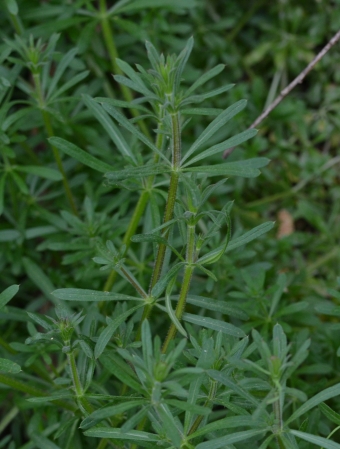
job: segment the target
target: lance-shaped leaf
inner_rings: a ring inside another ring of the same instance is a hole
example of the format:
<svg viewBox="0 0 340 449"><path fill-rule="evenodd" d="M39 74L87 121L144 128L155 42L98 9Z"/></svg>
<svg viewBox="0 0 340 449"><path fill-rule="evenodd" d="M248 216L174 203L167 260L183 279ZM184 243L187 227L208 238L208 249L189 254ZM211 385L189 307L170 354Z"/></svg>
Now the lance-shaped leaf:
<svg viewBox="0 0 340 449"><path fill-rule="evenodd" d="M224 141L209 148L196 156L184 165L183 168L191 165L201 160L219 153L225 150L236 146L248 140L256 135L258 131L255 129L249 129L238 134ZM243 168L259 168L264 166L269 163L269 159L265 158L254 158L254 165L251 164L252 159L244 161L239 161L216 165L221 166L221 170L228 168L228 164L230 164L230 168L241 168L241 163L243 163ZM259 171L255 176L259 174Z"/></svg>
<svg viewBox="0 0 340 449"><path fill-rule="evenodd" d="M205 434L218 431L219 430L224 430L229 428L240 427L259 427L264 426L264 422L253 419L248 415L241 416L235 416L224 418L208 424L203 427L190 435L186 438L190 439L205 435Z"/></svg>
<svg viewBox="0 0 340 449"><path fill-rule="evenodd" d="M98 339L96 344L94 353L96 358L100 357L100 356L104 350L111 338L116 329L124 322L128 319L127 318L140 308L143 304L136 306L123 313L117 317L103 330Z"/></svg>
<svg viewBox="0 0 340 449"><path fill-rule="evenodd" d="M92 112L99 122L107 132L121 154L137 164L137 160L133 152L118 128L108 115L98 103L88 95L83 95L83 100L86 105ZM112 167L111 169L105 171L112 171Z"/></svg>
<svg viewBox="0 0 340 449"><path fill-rule="evenodd" d="M73 48L65 54L57 66L50 83L46 98L49 99L54 91L61 77L66 69L70 64L78 52L78 48Z"/></svg>
<svg viewBox="0 0 340 449"><path fill-rule="evenodd" d="M332 441L329 439L311 434L295 430L290 430L290 433L299 438L300 438L317 446L323 447L323 449L340 449L340 444Z"/></svg>
<svg viewBox="0 0 340 449"><path fill-rule="evenodd" d="M102 106L116 121L147 146L153 151L159 155L168 165L169 162L162 152L141 132L123 115L114 107L111 105L103 102Z"/></svg>
<svg viewBox="0 0 340 449"><path fill-rule="evenodd" d="M190 96L190 97L185 98L180 104L183 108L184 105L195 103L199 103L205 100L206 99L219 95L222 93L224 93L229 90L235 86L235 84L228 84L230 85L223 86L203 94Z"/></svg>
<svg viewBox="0 0 340 449"><path fill-rule="evenodd" d="M1 292L0 297L0 309L4 307L15 295L19 290L19 285L11 285L3 291Z"/></svg>
<svg viewBox="0 0 340 449"><path fill-rule="evenodd" d="M165 299L166 297L165 305L166 303L166 308L170 318L173 323L178 331L186 338L187 338L187 334L185 330L181 324L174 311L172 308L172 306L170 296L169 294L166 294Z"/></svg>
<svg viewBox="0 0 340 449"><path fill-rule="evenodd" d="M114 301L124 301L128 300L141 301L141 298L131 296L120 293L103 291L99 291L86 289L68 288L58 289L52 292L52 295L59 299L69 301L91 302Z"/></svg>
<svg viewBox="0 0 340 449"><path fill-rule="evenodd" d="M105 173L112 171L113 167L106 163L98 159L80 148L72 143L65 140L59 137L52 137L48 139L51 144L57 148L73 158L95 170L100 172Z"/></svg>
<svg viewBox="0 0 340 449"><path fill-rule="evenodd" d="M211 122L194 143L189 149L182 159L182 163L192 155L195 151L201 147L223 126L232 118L238 113L246 107L247 101L245 100L241 100L229 107L225 110Z"/></svg>
<svg viewBox="0 0 340 449"><path fill-rule="evenodd" d="M312 408L325 401L336 396L340 395L340 383L337 384L329 388L328 388L317 394L306 402L293 413L286 421L287 425L308 411Z"/></svg>
<svg viewBox="0 0 340 449"><path fill-rule="evenodd" d="M121 414L131 409L142 406L144 404L146 404L146 399L140 399L132 400L127 399L122 403L107 407L102 408L92 413L83 420L80 425L80 428L84 429L88 429L92 427L104 419L105 419L118 414Z"/></svg>
<svg viewBox="0 0 340 449"><path fill-rule="evenodd" d="M8 373L15 374L19 373L21 370L21 368L17 363L13 362L10 360L2 358L0 358L0 372L4 372Z"/></svg>
<svg viewBox="0 0 340 449"><path fill-rule="evenodd" d="M218 449L225 448L234 443L246 440L252 438L265 432L265 430L249 430L233 433L219 438L213 439L203 443L198 444L195 449Z"/></svg>
<svg viewBox="0 0 340 449"><path fill-rule="evenodd" d="M139 445L143 446L143 443L159 442L160 438L158 435L146 432L134 430L131 430L123 433L121 429L119 428L97 427L97 428L85 431L84 434L86 436L101 438L121 440L130 440L134 441Z"/></svg>
<svg viewBox="0 0 340 449"><path fill-rule="evenodd" d="M160 279L155 285L152 290L151 293L154 298L158 298L162 293L173 277L177 275L178 271L186 264L182 262L181 262L179 263L178 263L174 266L163 276Z"/></svg>
<svg viewBox="0 0 340 449"><path fill-rule="evenodd" d="M229 323L223 322L225 321L217 320L212 318L195 315L188 313L183 313L183 320L206 328L212 329L218 332L220 331L225 334L231 335L238 338L242 338L246 336L244 332L239 328Z"/></svg>
<svg viewBox="0 0 340 449"><path fill-rule="evenodd" d="M175 72L174 83L174 88L175 92L177 92L179 88L181 80L181 77L186 63L191 53L193 47L194 41L193 37L191 36L188 40L186 45L185 47L180 54L177 59L177 61L179 61L177 68Z"/></svg>
<svg viewBox="0 0 340 449"><path fill-rule="evenodd" d="M133 167L118 171L106 173L105 176L109 181L109 182L113 184L116 182L133 178L139 178L166 173L171 171L170 167L163 164L151 164L137 167Z"/></svg>
<svg viewBox="0 0 340 449"><path fill-rule="evenodd" d="M132 67L126 62L118 58L116 58L116 62L122 71L124 73L129 77L131 81L139 87L139 92L140 92L147 96L149 95L153 95L153 94L145 85L140 75L134 71Z"/></svg>
<svg viewBox="0 0 340 449"><path fill-rule="evenodd" d="M224 301L217 300L210 298L194 295L188 295L187 299L187 303L191 304L210 310L219 312L227 315L236 317L240 319L245 320L249 318L247 314L244 311L233 304L228 303Z"/></svg>
<svg viewBox="0 0 340 449"><path fill-rule="evenodd" d="M256 227L242 235L242 236L232 239L229 243L227 247L226 252L228 252L246 244L260 236L268 232L274 227L275 223L276 222L266 222Z"/></svg>
<svg viewBox="0 0 340 449"><path fill-rule="evenodd" d="M198 259L197 263L201 265L204 264L204 265L208 265L214 263L216 263L223 255L226 249L231 237L231 222L229 213L226 214L227 228L227 235L225 239L225 242L219 247L221 251L217 252L214 250L211 251L206 254L199 259Z"/></svg>
<svg viewBox="0 0 340 449"><path fill-rule="evenodd" d="M51 180L57 181L62 180L62 174L58 171L54 169L46 167L34 166L17 166L16 165L15 170L25 173L31 174L44 178Z"/></svg>
<svg viewBox="0 0 340 449"><path fill-rule="evenodd" d="M190 95L199 87L204 84L211 79L216 76L224 70L225 66L224 64L219 64L202 75L200 76L186 92L186 97Z"/></svg>
<svg viewBox="0 0 340 449"><path fill-rule="evenodd" d="M186 109L182 109L181 112L182 115L195 115L204 116L202 115L209 116L216 116L223 112L223 109L213 108L190 108Z"/></svg>
<svg viewBox="0 0 340 449"><path fill-rule="evenodd" d="M118 13L134 12L138 10L149 8L157 8L174 9L183 8L187 9L192 8L196 6L195 0L187 0L184 2L181 0L133 0L126 5L119 8L115 10L116 15Z"/></svg>

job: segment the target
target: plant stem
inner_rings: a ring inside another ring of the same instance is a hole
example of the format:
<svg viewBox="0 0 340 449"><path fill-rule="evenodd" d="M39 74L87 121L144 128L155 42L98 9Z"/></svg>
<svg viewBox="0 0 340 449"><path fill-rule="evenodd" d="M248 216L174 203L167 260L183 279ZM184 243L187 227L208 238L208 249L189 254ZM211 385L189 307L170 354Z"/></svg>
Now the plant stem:
<svg viewBox="0 0 340 449"><path fill-rule="evenodd" d="M180 115L178 112L171 115L172 135L172 171L171 175L167 201L163 221L165 224L173 218L174 207L177 194L177 190L179 178L179 170L181 159L181 136ZM149 288L149 294L161 276L166 248L166 244L159 244L156 260ZM164 238L168 240L169 234L169 229L164 233Z"/></svg>
<svg viewBox="0 0 340 449"><path fill-rule="evenodd" d="M194 263L196 258L195 237L195 225L189 224L187 228L188 239L186 257L186 262L187 264L185 268L184 273L181 289L175 312L176 316L180 321L184 312L187 296L189 292L192 276L195 267ZM167 336L162 348L162 353L166 353L169 343L176 337L177 329L173 322L170 326Z"/></svg>
<svg viewBox="0 0 340 449"><path fill-rule="evenodd" d="M210 380L210 386L208 396L204 404L204 407L208 407L213 400L216 394L217 390L217 382L214 380ZM203 419L203 416L198 416L195 420L188 433L188 435L190 435L196 431L201 423Z"/></svg>
<svg viewBox="0 0 340 449"><path fill-rule="evenodd" d="M71 351L67 353L67 358L70 369L72 380L76 395L76 398L80 409L83 414L89 414L93 412L93 408L92 407L84 395L84 391L80 381L79 375L75 359L74 353L71 349ZM70 346L70 341L65 341L65 346Z"/></svg>
<svg viewBox="0 0 340 449"><path fill-rule="evenodd" d="M308 74L314 67L325 55L340 39L340 31L338 31L330 40L326 45L314 58L296 78L287 86L282 90L278 96L265 110L249 127L248 129L254 128L262 122L278 105L297 85L301 83ZM234 149L234 147L228 149L224 152L223 157L224 158L228 157Z"/></svg>
<svg viewBox="0 0 340 449"><path fill-rule="evenodd" d="M118 58L118 53L115 44L114 36L113 32L107 12L106 0L100 0L99 5L101 22L104 39L108 53L109 53L113 71L116 74L123 75L123 73L116 61L116 58ZM133 100L133 96L131 90L126 86L120 83L120 88L122 92L124 98L127 102L131 102ZM140 120L139 125L143 133L149 138L151 138L150 134L146 126L144 121ZM130 110L133 116L138 118L139 114L138 110L131 108Z"/></svg>
<svg viewBox="0 0 340 449"><path fill-rule="evenodd" d="M38 100L38 104L41 111L46 130L48 137L53 137L54 133L49 114L45 108L45 103L42 90L39 73L34 73L33 76L37 94ZM59 170L62 176L64 188L69 202L72 210L76 216L78 213L74 199L69 185L65 171L63 167L61 158L58 149L51 144L52 151Z"/></svg>
<svg viewBox="0 0 340 449"><path fill-rule="evenodd" d="M152 175L147 178L146 185L145 189L141 195L138 201L126 232L123 238L123 243L126 247L124 256L131 244L131 238L135 233L149 200L150 195L155 177L156 176ZM104 291L111 291L114 283L118 273L114 270L112 270L106 282L104 287ZM164 139L164 135L161 133L157 133L156 144L157 149L161 150L163 146ZM158 127L158 131L162 131L162 117L160 117ZM158 154L155 154L154 159L154 163L156 163L160 160Z"/></svg>

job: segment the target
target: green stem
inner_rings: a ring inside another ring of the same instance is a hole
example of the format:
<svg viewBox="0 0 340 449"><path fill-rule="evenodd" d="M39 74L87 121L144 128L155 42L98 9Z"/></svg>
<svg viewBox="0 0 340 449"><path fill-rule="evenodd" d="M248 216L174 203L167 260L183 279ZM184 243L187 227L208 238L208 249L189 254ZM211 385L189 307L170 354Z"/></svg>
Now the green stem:
<svg viewBox="0 0 340 449"><path fill-rule="evenodd" d="M67 358L70 368L71 375L74 388L76 395L77 402L81 411L84 415L89 414L93 412L93 408L92 407L84 395L84 391L80 381L79 375L75 359L74 353L71 349L71 351L67 353ZM65 346L70 346L70 341L65 341Z"/></svg>
<svg viewBox="0 0 340 449"><path fill-rule="evenodd" d="M208 407L213 400L216 394L217 390L217 382L214 380L210 380L210 386L208 396L204 404L204 407ZM188 433L188 436L192 434L197 430L203 419L203 416L198 416L195 420Z"/></svg>
<svg viewBox="0 0 340 449"><path fill-rule="evenodd" d="M111 61L113 72L116 74L123 75L123 73L116 61L116 58L118 58L118 53L115 44L114 36L113 32L107 12L106 0L100 0L99 5L101 22L104 39L109 56ZM124 98L127 102L131 102L133 99L133 95L131 91L126 85L120 84L120 88L122 92ZM144 121L140 120L138 123L143 133L149 138L151 138L150 134L146 126ZM131 108L130 111L134 117L138 117L141 114L135 109Z"/></svg>
<svg viewBox="0 0 340 449"><path fill-rule="evenodd" d="M13 376L9 377L4 374L0 373L0 383L4 384L12 389L26 393L32 396L43 397L48 396L48 394L36 387L27 384L21 381L14 378ZM54 404L71 411L74 412L77 410L73 405L65 401L59 400L55 400L57 401L53 401Z"/></svg>
<svg viewBox="0 0 340 449"><path fill-rule="evenodd" d="M24 30L22 24L17 15L11 14L10 13L10 18L12 22L14 28L17 34L20 36L22 35Z"/></svg>
<svg viewBox="0 0 340 449"><path fill-rule="evenodd" d="M183 279L178 302L176 307L175 314L179 321L181 319L185 309L186 301L189 291L193 272L195 267L194 263L196 258L195 235L195 225L189 224L187 228L188 239L186 257L186 267L185 267ZM169 344L175 337L177 333L177 329L173 322L170 326L167 336L162 348L162 353L166 353Z"/></svg>
<svg viewBox="0 0 340 449"><path fill-rule="evenodd" d="M42 90L39 73L34 73L33 76L35 85L38 99L38 104L41 111L46 130L48 137L53 137L54 133L49 114L45 108L45 103ZM69 202L72 210L76 216L78 213L72 193L69 185L65 171L63 167L61 158L58 149L52 145L51 146L54 157L59 170L62 176L63 185Z"/></svg>
<svg viewBox="0 0 340 449"><path fill-rule="evenodd" d="M131 244L131 238L135 233L149 200L150 194L155 177L156 176L152 175L147 178L146 187L139 199L131 219L127 230L123 238L123 242L126 246L125 255ZM117 272L114 270L112 270L106 282L104 287L104 291L111 291L112 288L117 276ZM160 132L157 135L156 142L155 144L158 150L162 150L164 139L164 135ZM159 120L158 131L162 130L163 125L162 120L162 115ZM156 163L160 160L158 154L155 154L154 159L154 163Z"/></svg>
<svg viewBox="0 0 340 449"><path fill-rule="evenodd" d="M163 221L165 224L173 218L174 207L177 194L177 190L179 178L179 169L181 161L181 138L180 115L178 112L171 115L172 135L172 171L171 175L167 201ZM149 289L149 294L161 276L166 248L166 244L159 244L158 250ZM169 234L169 229L164 233L164 238L168 240Z"/></svg>

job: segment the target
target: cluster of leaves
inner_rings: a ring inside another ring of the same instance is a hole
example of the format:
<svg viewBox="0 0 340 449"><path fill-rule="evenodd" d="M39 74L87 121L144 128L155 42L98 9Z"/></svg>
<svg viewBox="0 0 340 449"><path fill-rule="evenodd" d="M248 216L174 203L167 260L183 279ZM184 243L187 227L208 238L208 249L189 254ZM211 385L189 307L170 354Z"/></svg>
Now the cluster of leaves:
<svg viewBox="0 0 340 449"><path fill-rule="evenodd" d="M339 49L326 56L304 86L273 112L258 132L246 127L291 79L311 60L315 48L326 42L339 27L340 11L325 0L313 4L289 1L272 3L237 1L224 2L201 0L121 0L116 2L79 0L74 2L5 0L0 8L0 223L0 328L0 447L69 449L162 447L170 449L264 448L339 448L340 405L338 319L339 232L338 113ZM292 221L289 232L276 231L273 221L282 211ZM226 161L222 160L223 151L236 147Z"/></svg>

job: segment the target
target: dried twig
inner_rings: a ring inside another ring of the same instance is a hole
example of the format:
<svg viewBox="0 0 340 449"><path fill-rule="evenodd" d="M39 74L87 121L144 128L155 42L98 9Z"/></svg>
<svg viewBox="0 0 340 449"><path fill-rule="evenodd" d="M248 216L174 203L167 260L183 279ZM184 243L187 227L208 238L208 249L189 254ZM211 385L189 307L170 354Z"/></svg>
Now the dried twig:
<svg viewBox="0 0 340 449"><path fill-rule="evenodd" d="M286 87L281 91L279 95L257 119L250 125L248 129L254 128L258 125L269 115L271 111L275 109L280 102L296 87L296 85L301 83L309 72L313 69L317 62L321 60L324 56L340 39L340 31L338 31L327 44L315 57L297 77ZM227 157L231 154L235 147L226 150L223 155L223 159Z"/></svg>

